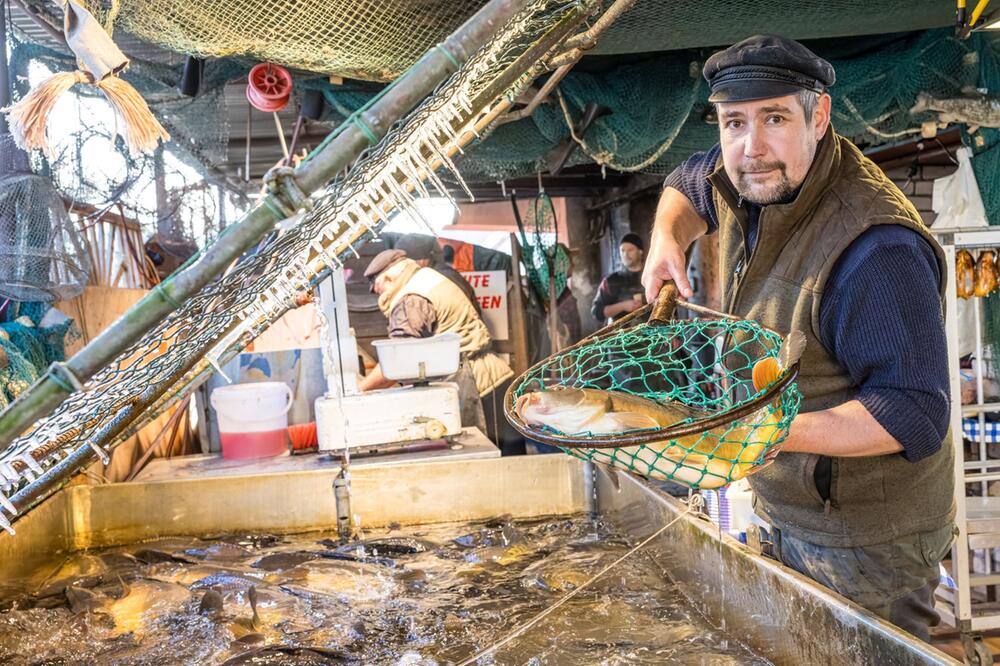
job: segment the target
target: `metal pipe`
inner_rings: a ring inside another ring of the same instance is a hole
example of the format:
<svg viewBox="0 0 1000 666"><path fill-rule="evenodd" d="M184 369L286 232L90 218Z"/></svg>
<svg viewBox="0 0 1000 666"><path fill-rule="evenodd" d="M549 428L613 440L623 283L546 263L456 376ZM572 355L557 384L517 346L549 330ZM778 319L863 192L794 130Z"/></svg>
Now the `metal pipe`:
<svg viewBox="0 0 1000 666"><path fill-rule="evenodd" d="M307 194L316 190L352 162L370 143L369 136L381 139L395 121L411 109L463 63L478 48L526 4L528 0L492 0L443 43L430 50L362 116L364 131L356 122L344 128L295 170L299 187ZM82 384L174 310L182 301L196 293L269 232L280 219L280 201L273 195L268 195L259 206L247 213L242 221L232 226L193 263L171 277L148 294L112 325L65 363L63 374ZM71 382L55 377L52 369L0 414L0 447L5 447L71 393Z"/></svg>
<svg viewBox="0 0 1000 666"><path fill-rule="evenodd" d="M347 542L351 539L353 532L351 525L351 499L349 473L346 468L341 467L340 471L333 481L333 488L334 492L338 535L341 541Z"/></svg>
<svg viewBox="0 0 1000 666"><path fill-rule="evenodd" d="M550 66L558 66L578 60L583 54L583 52L592 48L596 45L599 36L625 12L635 4L636 0L616 0L616 2L604 12L591 28L566 40L565 45L568 49L551 61Z"/></svg>

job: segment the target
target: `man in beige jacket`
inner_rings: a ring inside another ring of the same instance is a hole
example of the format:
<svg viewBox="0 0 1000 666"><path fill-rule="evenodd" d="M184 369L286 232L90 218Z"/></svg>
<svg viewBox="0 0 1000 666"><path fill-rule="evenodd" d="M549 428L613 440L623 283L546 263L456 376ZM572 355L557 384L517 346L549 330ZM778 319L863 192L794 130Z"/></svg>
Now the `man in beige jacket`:
<svg viewBox="0 0 1000 666"><path fill-rule="evenodd" d="M516 455L525 453L524 440L507 422L503 414L503 397L513 377L513 371L502 359L491 351L492 341L488 330L472 303L456 285L432 268L422 267L397 248L383 251L373 259L365 273L371 284L371 290L379 296L379 307L389 320L388 336L421 338L448 332L459 334L462 362L471 372L484 412L487 435L501 450L504 455ZM392 384L377 367L362 380L360 387L364 391L387 387Z"/></svg>

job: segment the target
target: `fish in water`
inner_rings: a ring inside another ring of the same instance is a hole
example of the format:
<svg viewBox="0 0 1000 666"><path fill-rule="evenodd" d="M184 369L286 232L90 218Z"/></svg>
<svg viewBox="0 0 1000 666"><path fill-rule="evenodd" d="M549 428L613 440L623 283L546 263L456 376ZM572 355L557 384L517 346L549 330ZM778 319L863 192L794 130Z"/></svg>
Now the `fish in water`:
<svg viewBox="0 0 1000 666"><path fill-rule="evenodd" d="M254 562L251 566L255 568L270 572L283 570L292 568L301 564L320 557L319 553L307 551L294 551L296 552L274 553L263 557Z"/></svg>
<svg viewBox="0 0 1000 666"><path fill-rule="evenodd" d="M427 551L426 546L416 539L408 537L386 537L355 542L339 545L329 539L321 540L319 544L333 547L339 552L363 556L367 555L382 556L395 556L417 554Z"/></svg>
<svg viewBox="0 0 1000 666"><path fill-rule="evenodd" d="M227 627L233 635L235 641L244 644L251 644L264 641L266 638L261 631L263 627L258 610L258 598L256 586L251 586L247 589L246 596L251 608L251 617L227 617L225 610L225 605L222 590L217 587L206 590L199 604L198 612Z"/></svg>
<svg viewBox="0 0 1000 666"><path fill-rule="evenodd" d="M200 579L191 584L191 589L210 589L215 588L222 593L246 593L250 588L255 586L258 581L249 577L224 571L221 571L207 576Z"/></svg>
<svg viewBox="0 0 1000 666"><path fill-rule="evenodd" d="M198 562L200 560L180 554L174 554L154 549L140 549L133 553L136 560L145 564L156 564L168 562L173 562L191 564Z"/></svg>
<svg viewBox="0 0 1000 666"><path fill-rule="evenodd" d="M336 664L356 663L342 652L327 648L317 647L269 646L248 651L222 662L222 666L322 666Z"/></svg>
<svg viewBox="0 0 1000 666"><path fill-rule="evenodd" d="M251 586L247 592L247 598L251 607L251 617L247 618L237 618L230 622L228 626L237 640L246 639L245 642L260 642L255 638L247 638L254 634L260 634L262 627L257 606L257 591L255 586Z"/></svg>
<svg viewBox="0 0 1000 666"><path fill-rule="evenodd" d="M326 559L356 562L364 564L374 564L390 568L394 568L396 565L395 561L389 558L361 556L346 552L336 551L318 551L319 557Z"/></svg>
<svg viewBox="0 0 1000 666"><path fill-rule="evenodd" d="M224 605L223 596L220 588L216 587L206 590L199 604L198 612L203 615L218 616L224 611Z"/></svg>
<svg viewBox="0 0 1000 666"><path fill-rule="evenodd" d="M704 437L703 433L682 436L672 440L622 448L624 456L612 456L607 467L631 471L623 461L634 459L646 464L651 478L670 479L705 488L716 488L747 475L778 435L781 412L765 408L743 420L747 423L735 429L729 423L710 431L715 437ZM600 435L664 428L709 417L712 413L675 401L663 403L623 392L583 388L557 387L551 390L529 392L519 396L515 404L515 414L531 427L547 427L567 435ZM804 348L806 336L794 330L783 343L778 356L763 359L754 366L753 379L755 389L762 390L776 380L782 371L797 362Z"/></svg>
<svg viewBox="0 0 1000 666"><path fill-rule="evenodd" d="M75 615L80 615L97 610L103 606L104 602L100 595L87 589L78 587L71 585L67 585L64 591L65 596L71 610Z"/></svg>
<svg viewBox="0 0 1000 666"><path fill-rule="evenodd" d="M122 582L122 592L119 598L71 585L66 586L64 593L71 609L77 616L92 613L107 617L110 621L111 630L109 638L131 633L136 640L141 640L146 630L146 619L154 608L163 609L179 606L189 598L189 592L180 586L142 579L129 587Z"/></svg>
<svg viewBox="0 0 1000 666"><path fill-rule="evenodd" d="M915 104L910 110L911 114L928 111L937 112L939 122L946 124L957 122L965 123L973 127L987 127L996 128L1000 127L1000 98L982 95L978 96L942 99L938 99L926 93L919 93Z"/></svg>
<svg viewBox="0 0 1000 666"><path fill-rule="evenodd" d="M224 542L211 544L204 548L193 548L187 549L183 554L206 561L232 561L244 559L252 554L249 550L238 545Z"/></svg>

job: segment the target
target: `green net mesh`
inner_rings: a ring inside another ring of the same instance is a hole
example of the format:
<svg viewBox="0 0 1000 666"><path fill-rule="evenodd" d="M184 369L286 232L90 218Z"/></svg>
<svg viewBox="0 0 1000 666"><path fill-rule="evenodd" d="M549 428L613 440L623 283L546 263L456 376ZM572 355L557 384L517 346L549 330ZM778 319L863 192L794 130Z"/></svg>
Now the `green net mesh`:
<svg viewBox="0 0 1000 666"><path fill-rule="evenodd" d="M428 49L448 35L484 4L486 0L300 0L291 3L262 0L90 0L87 5L102 17L112 8L116 30L123 30L174 51L214 57L243 56L302 69L378 81L391 81ZM698 3L679 3L666 0L649 0L637 3L610 28L594 51L599 54L628 54L728 44L756 32L780 33L805 40L849 34L875 34L948 25L954 18L954 5L940 0L914 0L873 3L862 0L837 0L825 3L805 3L776 0L763 4L724 0L708 0Z"/></svg>
<svg viewBox="0 0 1000 666"><path fill-rule="evenodd" d="M776 451L799 407L801 395L786 373L767 386L756 387L753 380L753 366L764 359L776 359L783 339L752 321L700 318L633 327L600 336L552 356L519 378L510 392L509 418L526 436L559 446L570 455L651 478L671 480L695 488L716 488L740 478ZM610 407L613 413L641 412L659 425L643 429L614 429L629 419L602 419ZM585 404L553 405L545 403L567 389L583 389ZM565 432L554 426L570 423L599 404L597 417L580 421L576 432ZM658 439L658 433L676 432L683 425L691 425L692 433ZM637 435L648 441L637 443L625 439ZM749 406L748 415L728 417ZM777 386L783 386L777 395L767 396Z"/></svg>
<svg viewBox="0 0 1000 666"><path fill-rule="evenodd" d="M693 152L707 149L718 142L718 133L708 101L708 86L700 74L702 64L712 50L682 50L651 55L631 63L590 66L585 60L560 83L556 94L529 118L499 127L460 164L464 175L498 179L544 171L546 153L570 134L569 127L580 119L588 103L596 103L611 109L611 113L597 119L580 139L567 165L598 163L618 171L666 174ZM920 91L938 98L960 97L962 88L984 84L983 70L998 71L994 63L977 61L977 51L995 48L998 36L978 34L966 41L956 40L950 29L825 41L808 44L820 55L830 60L837 72L837 82L831 90L833 102L832 119L837 131L865 147L918 136L921 122L931 115L909 113Z"/></svg>
<svg viewBox="0 0 1000 666"><path fill-rule="evenodd" d="M542 191L530 202L520 232L523 249L523 259L532 285L542 302L548 303L550 291L550 279L554 281L554 294L557 298L564 291L570 264L570 259L565 247L558 243L558 232L554 206L550 197Z"/></svg>
<svg viewBox="0 0 1000 666"><path fill-rule="evenodd" d="M597 163L615 170L666 174L694 151L707 149L719 140L708 101L708 88L699 71L712 49L683 49L637 56L634 61L585 59L559 83L556 91L530 117L493 128L458 164L464 176L474 179L497 180L547 171L545 156L570 134L569 126L578 121L589 103L601 104L612 112L595 120L580 140L566 166ZM836 130L864 147L880 145L918 135L921 123L931 115L909 113L920 91L938 98L958 97L969 86L988 87L990 74L999 71L992 55L1000 37L978 32L965 41L955 39L950 28L809 42L809 46L832 63L837 70L837 83L831 90L833 101L832 117ZM375 93L361 85L336 87L316 78L306 85L322 89L333 110L328 119L332 125L341 121Z"/></svg>

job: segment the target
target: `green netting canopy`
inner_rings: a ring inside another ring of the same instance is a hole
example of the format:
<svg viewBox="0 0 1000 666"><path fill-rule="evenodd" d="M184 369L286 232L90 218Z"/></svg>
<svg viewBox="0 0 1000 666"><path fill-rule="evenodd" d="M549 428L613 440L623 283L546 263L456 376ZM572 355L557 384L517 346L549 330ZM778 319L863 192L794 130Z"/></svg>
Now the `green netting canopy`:
<svg viewBox="0 0 1000 666"><path fill-rule="evenodd" d="M110 12L113 26L171 50L208 57L240 56L323 73L377 81L391 81L434 44L444 39L484 4L486 0L299 0L293 3L258 0L89 0L86 4L102 18ZM877 3L855 0L807 3L778 0L751 2L732 0L704 0L695 4L665 0L641 0L625 13L605 34L594 52L598 54L628 54L713 46L734 42L751 34L763 32L780 33L799 39L875 34L943 26L954 20L954 4L937 0L893 0Z"/></svg>

